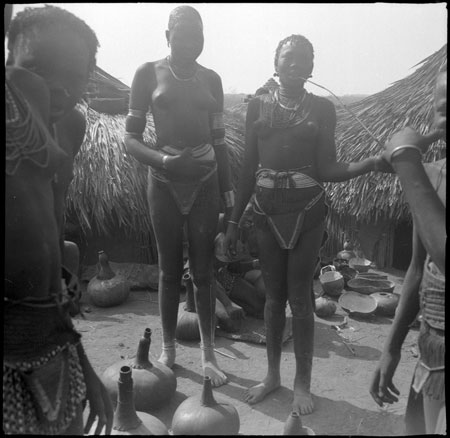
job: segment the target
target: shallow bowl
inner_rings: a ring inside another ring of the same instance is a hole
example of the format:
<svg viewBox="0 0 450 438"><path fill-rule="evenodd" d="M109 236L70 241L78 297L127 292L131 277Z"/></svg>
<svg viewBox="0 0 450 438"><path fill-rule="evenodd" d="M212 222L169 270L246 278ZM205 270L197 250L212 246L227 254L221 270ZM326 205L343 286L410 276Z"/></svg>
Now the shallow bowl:
<svg viewBox="0 0 450 438"><path fill-rule="evenodd" d="M395 287L395 282L388 280L375 280L359 277L358 276L348 281L347 286L350 290L363 294L369 295L376 292L387 292L392 293Z"/></svg>
<svg viewBox="0 0 450 438"><path fill-rule="evenodd" d="M371 296L358 293L358 292L351 291L349 292L344 292L339 298L338 303L344 311L348 312L347 313L359 316L368 316L374 313L377 307L377 301Z"/></svg>

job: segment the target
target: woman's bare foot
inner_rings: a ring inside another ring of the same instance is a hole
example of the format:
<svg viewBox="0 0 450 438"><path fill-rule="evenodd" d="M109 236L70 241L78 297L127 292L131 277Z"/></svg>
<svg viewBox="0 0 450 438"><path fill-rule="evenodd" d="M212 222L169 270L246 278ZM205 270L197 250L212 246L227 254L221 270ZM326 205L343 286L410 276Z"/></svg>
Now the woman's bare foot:
<svg viewBox="0 0 450 438"><path fill-rule="evenodd" d="M280 387L280 379L278 378L268 376L260 383L246 390L244 397L245 401L250 404L254 404L259 402L263 400L265 396L276 389Z"/></svg>
<svg viewBox="0 0 450 438"><path fill-rule="evenodd" d="M312 414L314 406L311 393L300 387L294 387L294 397L292 407L292 411L295 411L302 415Z"/></svg>
<svg viewBox="0 0 450 438"><path fill-rule="evenodd" d="M215 357L213 348L209 349L209 348L206 349L202 348L202 365L204 376L209 376L211 379L211 383L213 387L217 387L227 383L227 376L220 369L217 362Z"/></svg>
<svg viewBox="0 0 450 438"><path fill-rule="evenodd" d="M172 368L175 362L176 355L176 351L175 346L171 347L165 347L163 346L162 352L158 361L163 364L170 368Z"/></svg>

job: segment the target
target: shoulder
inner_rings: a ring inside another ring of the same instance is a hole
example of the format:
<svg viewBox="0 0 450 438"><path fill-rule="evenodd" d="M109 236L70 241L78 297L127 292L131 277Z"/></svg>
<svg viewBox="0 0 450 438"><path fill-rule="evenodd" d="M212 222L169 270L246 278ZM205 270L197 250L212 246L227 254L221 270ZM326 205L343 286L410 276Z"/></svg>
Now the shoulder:
<svg viewBox="0 0 450 438"><path fill-rule="evenodd" d="M147 81L147 79L154 75L155 68L160 65L163 60L152 62L147 62L139 66L136 70L133 82L134 85L136 82Z"/></svg>
<svg viewBox="0 0 450 438"><path fill-rule="evenodd" d="M201 72L212 84L216 84L217 85L222 83L220 75L213 70L203 66L199 64L199 72Z"/></svg>
<svg viewBox="0 0 450 438"><path fill-rule="evenodd" d="M313 102L320 108L323 109L327 111L334 111L335 113L335 106L333 102L327 98L322 96L318 96L311 93L309 93Z"/></svg>

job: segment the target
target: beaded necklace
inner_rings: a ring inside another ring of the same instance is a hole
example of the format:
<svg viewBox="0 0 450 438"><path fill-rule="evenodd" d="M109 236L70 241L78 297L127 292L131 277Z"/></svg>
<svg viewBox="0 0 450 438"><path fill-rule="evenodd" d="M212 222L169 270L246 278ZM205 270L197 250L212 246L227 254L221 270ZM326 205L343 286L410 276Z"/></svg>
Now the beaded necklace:
<svg viewBox="0 0 450 438"><path fill-rule="evenodd" d="M15 174L19 166L23 160L28 159L41 168L47 168L49 161L48 145L50 137L44 128L34 114L29 104L25 98L10 81L5 80L5 106L6 134L5 173L11 176ZM45 149L45 157L43 163L41 157L39 161L32 156L36 154Z"/></svg>
<svg viewBox="0 0 450 438"><path fill-rule="evenodd" d="M166 59L168 66L169 69L171 73L175 79L182 82L186 82L191 81L195 79L198 71L198 67L196 67L196 69L194 73L191 77L187 78L181 78L175 74L170 62L170 56L167 56Z"/></svg>

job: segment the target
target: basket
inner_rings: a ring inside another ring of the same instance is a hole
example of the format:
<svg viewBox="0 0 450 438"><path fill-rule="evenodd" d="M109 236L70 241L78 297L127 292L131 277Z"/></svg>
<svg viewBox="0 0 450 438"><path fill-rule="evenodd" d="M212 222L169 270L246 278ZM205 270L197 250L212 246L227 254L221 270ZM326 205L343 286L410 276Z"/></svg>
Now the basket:
<svg viewBox="0 0 450 438"><path fill-rule="evenodd" d="M395 282L388 280L375 280L363 278L358 276L353 279L349 280L347 284L348 288L359 293L366 294L368 295L377 292L385 292L392 293L395 287Z"/></svg>
<svg viewBox="0 0 450 438"><path fill-rule="evenodd" d="M322 268L320 272L319 281L325 294L332 296L339 296L342 292L344 288L344 279L341 273L336 271L335 266L329 265Z"/></svg>

